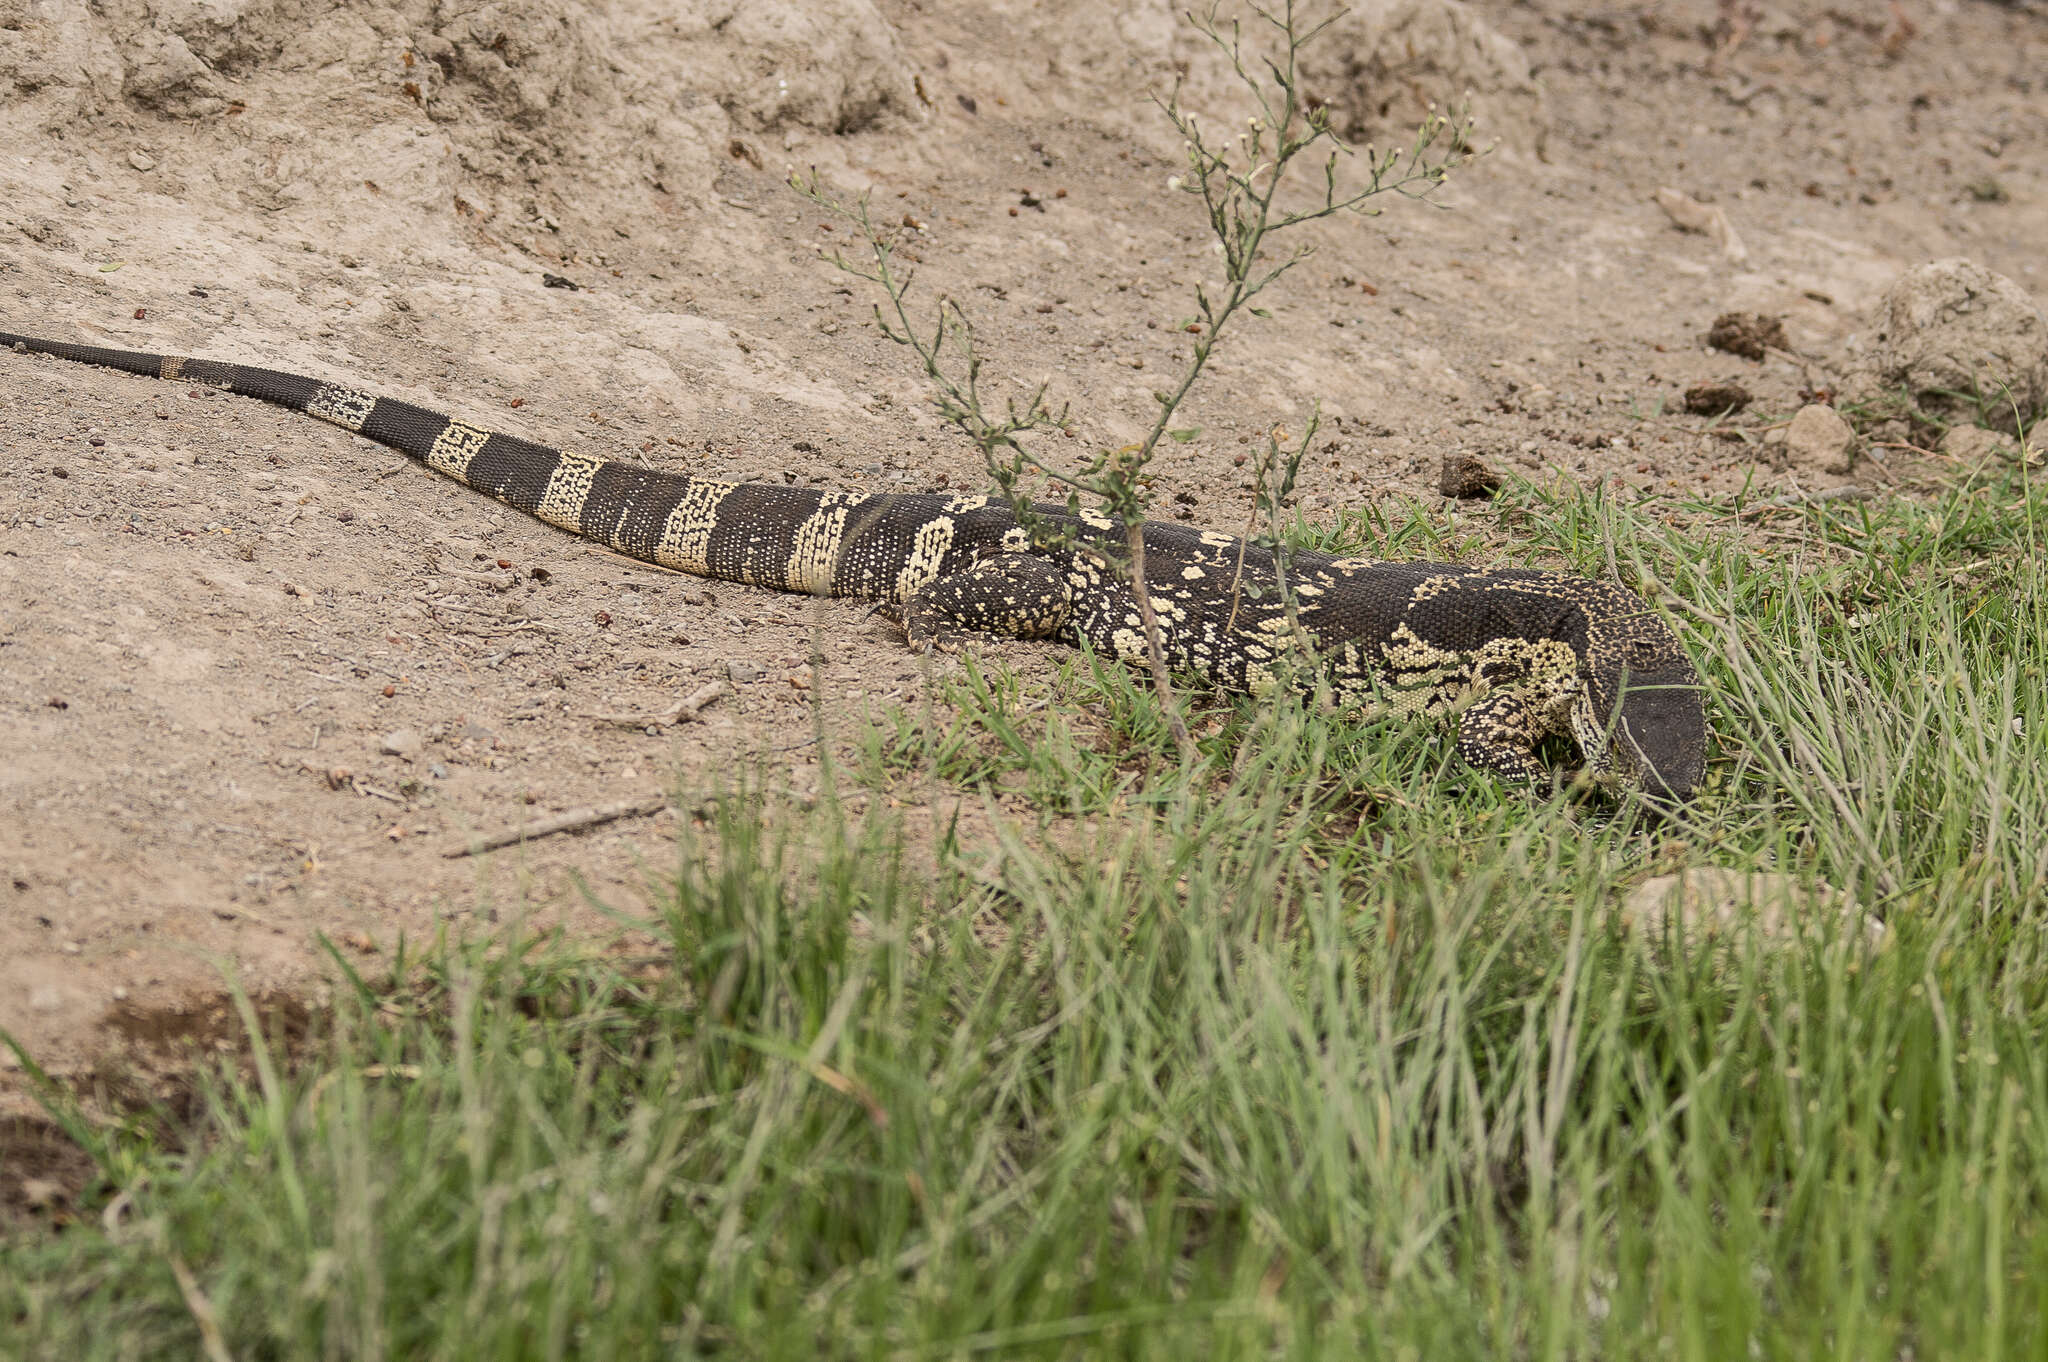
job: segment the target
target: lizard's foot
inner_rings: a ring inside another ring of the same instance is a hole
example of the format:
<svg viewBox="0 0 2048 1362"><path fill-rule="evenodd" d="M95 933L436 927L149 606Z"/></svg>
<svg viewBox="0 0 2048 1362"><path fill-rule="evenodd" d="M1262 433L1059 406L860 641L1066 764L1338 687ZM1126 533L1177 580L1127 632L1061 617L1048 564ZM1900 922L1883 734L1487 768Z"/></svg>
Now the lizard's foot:
<svg viewBox="0 0 2048 1362"><path fill-rule="evenodd" d="M1028 553L1004 553L979 560L963 570L935 580L903 602L900 617L911 646L953 652L957 646L949 636L955 631L982 632L1023 638L1052 637L1067 625L1072 600L1065 576L1052 562Z"/></svg>

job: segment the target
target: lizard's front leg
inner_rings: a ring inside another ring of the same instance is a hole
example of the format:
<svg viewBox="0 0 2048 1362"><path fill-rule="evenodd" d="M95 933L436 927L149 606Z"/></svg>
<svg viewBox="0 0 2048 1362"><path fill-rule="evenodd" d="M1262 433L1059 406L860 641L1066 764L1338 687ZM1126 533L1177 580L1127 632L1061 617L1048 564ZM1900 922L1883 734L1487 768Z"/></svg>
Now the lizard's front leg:
<svg viewBox="0 0 2048 1362"><path fill-rule="evenodd" d="M1027 552L1007 552L984 558L959 571L937 579L910 596L901 606L901 619L912 647L951 650L953 631L972 631L1026 638L1053 637L1068 627L1072 611L1071 589L1065 573L1052 560Z"/></svg>
<svg viewBox="0 0 2048 1362"><path fill-rule="evenodd" d="M1544 773L1534 754L1535 745L1546 729L1538 709L1515 688L1492 689L1464 709L1458 721L1457 752L1468 764L1510 780L1534 783L1542 780Z"/></svg>

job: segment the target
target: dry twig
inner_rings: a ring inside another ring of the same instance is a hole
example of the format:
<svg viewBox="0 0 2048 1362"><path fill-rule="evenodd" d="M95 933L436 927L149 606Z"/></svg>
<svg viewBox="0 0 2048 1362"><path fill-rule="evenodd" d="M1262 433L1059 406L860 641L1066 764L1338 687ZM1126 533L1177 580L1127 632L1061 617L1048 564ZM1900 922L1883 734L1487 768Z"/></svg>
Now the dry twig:
<svg viewBox="0 0 2048 1362"><path fill-rule="evenodd" d="M625 818L652 815L669 805L668 796L658 795L606 805L573 810L525 824L446 849L442 853L444 858L455 859L530 841L560 833L581 830Z"/></svg>
<svg viewBox="0 0 2048 1362"><path fill-rule="evenodd" d="M171 1253L166 1256L181 1295L198 1330L205 1353L210 1362L234 1362L232 1353L228 1349L214 1309L200 1288L193 1274L178 1255Z"/></svg>
<svg viewBox="0 0 2048 1362"><path fill-rule="evenodd" d="M1771 510L1799 508L1809 505L1837 501L1857 501L1870 499L1873 494L1870 489L1854 484L1807 492L1789 493L1751 504L1736 514L1745 517L1763 513Z"/></svg>
<svg viewBox="0 0 2048 1362"><path fill-rule="evenodd" d="M666 710L652 714L638 715L622 712L590 712L583 717L602 722L637 729L675 724L694 717L704 708L719 698L725 691L725 683L714 678Z"/></svg>

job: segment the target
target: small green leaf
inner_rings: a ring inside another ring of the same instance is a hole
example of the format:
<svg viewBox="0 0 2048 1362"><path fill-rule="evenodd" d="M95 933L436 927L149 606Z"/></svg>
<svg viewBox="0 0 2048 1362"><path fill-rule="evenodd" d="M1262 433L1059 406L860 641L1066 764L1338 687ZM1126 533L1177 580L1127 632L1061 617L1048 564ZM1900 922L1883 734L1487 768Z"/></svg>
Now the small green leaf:
<svg viewBox="0 0 2048 1362"><path fill-rule="evenodd" d="M1270 319L1272 315L1269 310L1261 308L1254 307L1249 309L1252 314L1259 317Z"/></svg>
<svg viewBox="0 0 2048 1362"><path fill-rule="evenodd" d="M1185 444L1194 440L1201 432L1201 428L1197 427L1170 430L1166 433L1177 443Z"/></svg>
<svg viewBox="0 0 2048 1362"><path fill-rule="evenodd" d="M126 262L120 261L104 264L99 267L99 272L112 272L117 271L123 267Z"/></svg>

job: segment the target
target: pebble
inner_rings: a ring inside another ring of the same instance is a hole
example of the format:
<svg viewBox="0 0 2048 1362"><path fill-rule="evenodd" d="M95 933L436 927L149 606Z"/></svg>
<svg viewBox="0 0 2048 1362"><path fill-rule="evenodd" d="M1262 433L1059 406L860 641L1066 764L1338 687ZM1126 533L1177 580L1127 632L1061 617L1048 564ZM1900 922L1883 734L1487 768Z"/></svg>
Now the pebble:
<svg viewBox="0 0 2048 1362"><path fill-rule="evenodd" d="M746 684L759 681L765 673L758 667L742 660L732 659L726 662L726 669L729 680L736 684Z"/></svg>
<svg viewBox="0 0 2048 1362"><path fill-rule="evenodd" d="M1990 459L2017 459L2019 455L2012 436L1977 426L1956 426L1934 447L1952 459L1959 459L1965 463L1984 463ZM2030 449L2030 462L2040 468L2040 445Z"/></svg>
<svg viewBox="0 0 2048 1362"><path fill-rule="evenodd" d="M2009 460L2016 457L2015 443L2011 437L1974 425L1955 426L1946 432L1937 446L1939 452L1967 463L1975 463L1990 460Z"/></svg>
<svg viewBox="0 0 2048 1362"><path fill-rule="evenodd" d="M1788 461L1796 467L1816 467L1827 474L1846 474L1851 470L1857 446L1857 437L1852 427L1830 406L1811 404L1799 409L1786 431L1785 450Z"/></svg>
<svg viewBox="0 0 2048 1362"><path fill-rule="evenodd" d="M132 167L139 172L147 172L154 169L156 165L155 160L146 153L140 150L134 150L129 153L128 160Z"/></svg>
<svg viewBox="0 0 2048 1362"><path fill-rule="evenodd" d="M423 741L418 731L408 728L391 731L384 736L380 744L380 753L397 756L409 760L422 749Z"/></svg>

